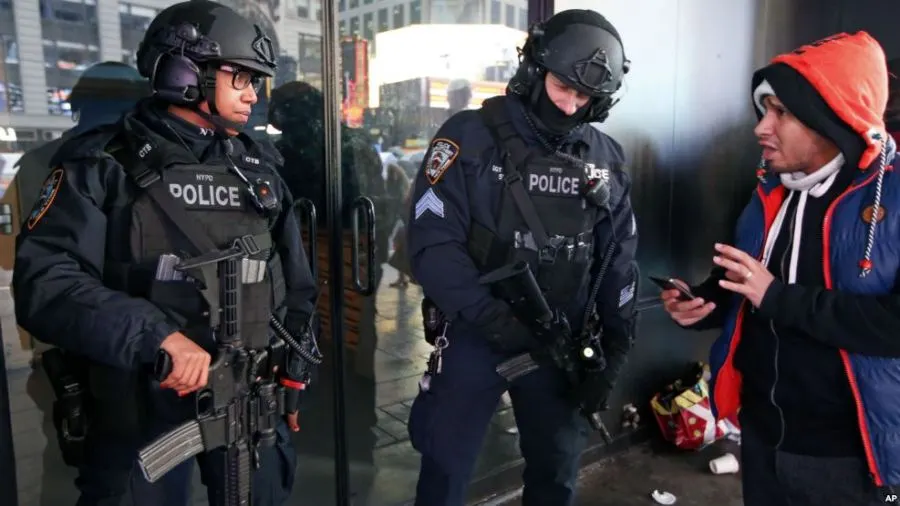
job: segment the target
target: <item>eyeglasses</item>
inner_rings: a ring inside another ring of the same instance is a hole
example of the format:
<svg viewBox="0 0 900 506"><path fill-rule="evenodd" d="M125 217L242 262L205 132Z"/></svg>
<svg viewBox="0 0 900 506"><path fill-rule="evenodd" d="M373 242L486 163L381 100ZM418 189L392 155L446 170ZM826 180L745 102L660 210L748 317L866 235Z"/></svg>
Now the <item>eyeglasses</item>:
<svg viewBox="0 0 900 506"><path fill-rule="evenodd" d="M237 67L235 67L228 65L220 65L220 70L231 73L232 75L232 86L237 90L243 90L252 85L254 92L259 92L263 83L264 77L251 71Z"/></svg>

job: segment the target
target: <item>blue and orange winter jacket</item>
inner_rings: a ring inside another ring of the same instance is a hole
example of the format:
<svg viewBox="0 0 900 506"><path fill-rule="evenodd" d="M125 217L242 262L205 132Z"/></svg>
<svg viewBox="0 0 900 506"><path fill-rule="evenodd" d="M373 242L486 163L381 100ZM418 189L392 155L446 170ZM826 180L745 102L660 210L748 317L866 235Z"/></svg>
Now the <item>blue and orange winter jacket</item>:
<svg viewBox="0 0 900 506"><path fill-rule="evenodd" d="M840 34L777 57L772 62L790 65L811 83L834 112L865 140L867 148L859 160L859 172L850 186L830 204L822 224L825 289L860 295L859 304L874 300L866 297L895 294L900 283L900 180L893 168L895 145L885 129L882 116L887 99L887 74L883 50L867 33L859 32L852 35ZM900 485L900 359L864 355L841 350L847 378L856 402L859 425L871 474L876 486ZM710 358L712 372L711 393L713 409L719 418L734 417L740 408L741 374L734 366L733 357L741 338L743 317L752 307L743 297L734 296L728 309L722 333L713 345ZM759 260L769 230L787 194L776 175L760 174L761 181L736 226L735 246ZM853 322L843 322L842 328L854 329Z"/></svg>

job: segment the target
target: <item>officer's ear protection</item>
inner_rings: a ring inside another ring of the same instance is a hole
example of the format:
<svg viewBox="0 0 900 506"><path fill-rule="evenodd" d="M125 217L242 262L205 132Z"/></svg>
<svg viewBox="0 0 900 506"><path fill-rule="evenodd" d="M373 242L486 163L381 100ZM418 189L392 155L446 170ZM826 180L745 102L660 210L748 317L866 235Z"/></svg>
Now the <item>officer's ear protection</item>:
<svg viewBox="0 0 900 506"><path fill-rule="evenodd" d="M190 56L194 56L198 59L214 58L220 54L218 44L202 35L196 27L187 23L181 25L164 27L153 37L159 46L173 48L164 52L142 43L138 53L138 67L142 74L149 78L154 94L169 103L185 106L196 106L203 100L204 89L215 90L215 72L200 68Z"/></svg>
<svg viewBox="0 0 900 506"><path fill-rule="evenodd" d="M519 58L519 66L516 73L510 81L509 85L510 89L513 93L524 97L530 95L534 85L538 80L544 78L545 70L536 62L539 61L538 53L538 49L541 45L541 40L544 34L544 23L533 23L529 29L527 38L522 47L518 48Z"/></svg>

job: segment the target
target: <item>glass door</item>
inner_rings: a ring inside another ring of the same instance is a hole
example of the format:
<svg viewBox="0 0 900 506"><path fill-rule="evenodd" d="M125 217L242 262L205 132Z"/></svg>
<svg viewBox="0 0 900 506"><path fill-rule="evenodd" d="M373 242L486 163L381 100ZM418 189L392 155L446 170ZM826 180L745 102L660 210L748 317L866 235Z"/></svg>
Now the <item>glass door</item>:
<svg viewBox="0 0 900 506"><path fill-rule="evenodd" d="M420 456L410 445L406 422L430 348L422 338L421 289L409 275L403 229L408 213L410 189L432 136L448 117L459 110L478 108L484 99L502 93L516 65L516 53L536 12L553 12L549 0L222 0L257 23L272 37L279 56L277 73L255 104L248 131L261 142L273 144L286 159L282 174L304 213L303 237L317 276L321 322L320 348L325 357L300 411L300 432L293 435L297 463L288 505L400 505L414 498ZM35 181L39 185L58 138L75 125L68 99L85 70L98 61L118 61L134 67L136 47L151 19L173 0L16 0L0 4L3 50L0 66L0 154L5 164L0 180L16 178L3 198L12 205L14 228L28 208ZM0 298L6 382L0 382L0 480L10 480L15 469L15 486L0 481L0 503L15 504L1 494L17 491L19 506L74 504L79 494L74 484L78 471L63 460L53 422L53 395L39 360L46 347L16 326L8 289L13 257L13 236L0 237ZM519 459L518 446L510 407L500 404L473 481L484 482ZM206 504L206 493L195 468L189 504ZM9 400L2 395L8 384Z"/></svg>

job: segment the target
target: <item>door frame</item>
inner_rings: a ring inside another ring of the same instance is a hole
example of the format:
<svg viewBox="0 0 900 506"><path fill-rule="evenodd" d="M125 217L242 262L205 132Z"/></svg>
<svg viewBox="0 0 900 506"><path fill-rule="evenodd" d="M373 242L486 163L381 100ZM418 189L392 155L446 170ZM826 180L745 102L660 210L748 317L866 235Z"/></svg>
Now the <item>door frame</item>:
<svg viewBox="0 0 900 506"><path fill-rule="evenodd" d="M16 465L12 434L10 398L7 373L5 363L5 352L2 343L2 329L0 329L0 503L17 506L17 492L18 488L16 476Z"/></svg>
<svg viewBox="0 0 900 506"><path fill-rule="evenodd" d="M340 54L338 0L322 0L322 18L323 96L325 105L324 122L326 195L326 225L328 233L328 252L343 252L344 227L342 218L345 205L342 201L342 187L340 119L341 93L342 89L339 70ZM344 290L344 254L330 254L328 259L329 265L329 304L333 361L333 403L335 498L335 506L350 506L349 462L347 454L345 397ZM528 25L547 19L554 11L554 0L527 0Z"/></svg>

